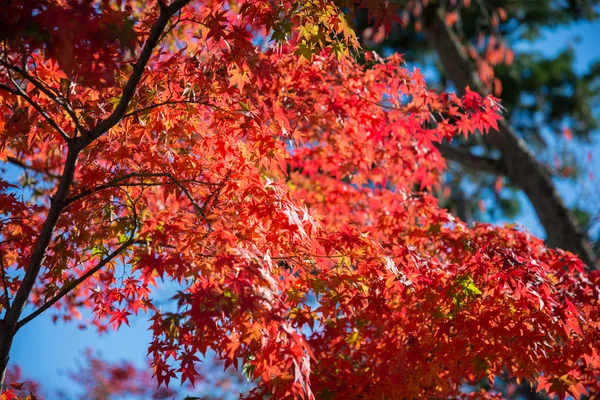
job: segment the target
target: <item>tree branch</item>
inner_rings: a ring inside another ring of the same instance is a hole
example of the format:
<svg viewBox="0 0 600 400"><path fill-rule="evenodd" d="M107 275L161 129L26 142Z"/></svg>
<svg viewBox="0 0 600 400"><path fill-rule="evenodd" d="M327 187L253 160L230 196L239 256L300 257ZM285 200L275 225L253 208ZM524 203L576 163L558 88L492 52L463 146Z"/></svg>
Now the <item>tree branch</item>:
<svg viewBox="0 0 600 400"><path fill-rule="evenodd" d="M15 165L23 169L32 171L33 172L43 174L51 178L56 179L60 179L60 176L47 171L40 170L30 165L29 165L22 161L16 158L17 157L8 156L7 158L7 162L11 164Z"/></svg>
<svg viewBox="0 0 600 400"><path fill-rule="evenodd" d="M126 241L114 251L102 260L94 267L89 270L76 280L64 285L57 295L43 304L41 307L17 323L15 332L27 323L49 308L87 279L102 268L130 246L138 242L135 237L138 227L137 201L133 201L128 195L132 208L133 228L127 241Z"/></svg>
<svg viewBox="0 0 600 400"><path fill-rule="evenodd" d="M22 281L13 300L13 305L7 313L5 317L5 321L8 326L13 326L17 321L34 286L42 264L45 259L47 248L50 242L57 222L64 206L64 199L66 199L68 192L72 183L79 153L79 150L73 146L69 146L64 168L56 191L38 237L33 249L29 263Z"/></svg>
<svg viewBox="0 0 600 400"><path fill-rule="evenodd" d="M45 311L51 307L79 285L110 262L135 242L133 239L129 239L113 252L84 274L77 279L63 286L63 287L56 296L46 302L39 308L18 322L16 329L19 329Z"/></svg>
<svg viewBox="0 0 600 400"><path fill-rule="evenodd" d="M443 157L449 160L455 161L468 168L474 171L483 171L499 175L506 175L506 171L502 162L499 160L489 157L472 155L469 151L457 147L442 143L436 145L437 149L439 150Z"/></svg>
<svg viewBox="0 0 600 400"><path fill-rule="evenodd" d="M499 150L501 154L499 162L503 164L506 175L514 186L519 187L529 198L546 232L547 242L551 247L559 247L577 254L590 269L596 269L596 258L593 253L586 233L581 230L572 214L561 198L548 172L536 159L525 143L506 120L500 120L499 125L499 132L492 132L483 136L483 140L492 148ZM447 75L453 82L459 94L464 94L467 86L485 96L486 91L478 75L471 65L467 55L455 33L446 25L443 10L435 6L431 6L425 9L424 31L431 45L438 54Z"/></svg>

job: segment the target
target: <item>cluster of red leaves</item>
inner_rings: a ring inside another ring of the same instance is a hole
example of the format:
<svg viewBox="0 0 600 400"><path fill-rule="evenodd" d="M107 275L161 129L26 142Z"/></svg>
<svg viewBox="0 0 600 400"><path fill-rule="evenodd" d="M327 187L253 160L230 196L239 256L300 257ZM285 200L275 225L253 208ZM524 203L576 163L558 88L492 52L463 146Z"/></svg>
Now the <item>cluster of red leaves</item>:
<svg viewBox="0 0 600 400"><path fill-rule="evenodd" d="M494 129L499 118L496 99L468 91L464 97L428 92L419 71L408 72L397 55L385 60L368 53L362 66L340 49L357 46L336 7L325 0L276 4L266 0L189 2L172 20L160 50L153 53L123 116L110 130L83 148L31 301L36 308L50 304L68 320L84 308L92 309L98 330L121 327L132 313L150 312L153 339L148 350L157 381L167 385L175 378L194 383L199 356L209 350L257 383L248 397L305 398L460 396L461 385L508 371L508 375L537 382L550 393L579 395L597 386L599 310L598 275L584 272L581 261L569 253L545 248L541 241L513 228L468 227L438 207L430 192L445 164L434 144L442 139ZM31 255L31 237L38 236L60 176L71 137L78 138L111 116L125 90L121 89L136 70L125 56L102 54L103 73L114 74L102 90L87 81L86 67L74 70L50 52L35 47L26 52L10 43L0 64L0 107L0 160L19 165L35 175L21 182L21 190L34 190L29 199L3 181L0 190L2 253L9 298L19 288L23 269ZM102 1L95 5L126 11L139 40L148 38L162 8ZM166 279L179 289L168 312L153 300ZM270 35L291 38L275 48L262 42ZM68 16L76 3L54 2ZM49 18L42 7L37 18Z"/></svg>

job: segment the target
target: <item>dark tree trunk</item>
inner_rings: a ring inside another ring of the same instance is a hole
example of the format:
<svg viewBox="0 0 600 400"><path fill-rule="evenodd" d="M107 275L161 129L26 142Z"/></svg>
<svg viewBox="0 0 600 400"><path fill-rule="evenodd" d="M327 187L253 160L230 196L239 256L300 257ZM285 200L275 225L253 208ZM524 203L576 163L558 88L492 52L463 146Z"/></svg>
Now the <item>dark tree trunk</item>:
<svg viewBox="0 0 600 400"><path fill-rule="evenodd" d="M0 391L4 390L4 385L7 368L9 360L9 355L15 331L15 327L7 325L4 320L0 320Z"/></svg>

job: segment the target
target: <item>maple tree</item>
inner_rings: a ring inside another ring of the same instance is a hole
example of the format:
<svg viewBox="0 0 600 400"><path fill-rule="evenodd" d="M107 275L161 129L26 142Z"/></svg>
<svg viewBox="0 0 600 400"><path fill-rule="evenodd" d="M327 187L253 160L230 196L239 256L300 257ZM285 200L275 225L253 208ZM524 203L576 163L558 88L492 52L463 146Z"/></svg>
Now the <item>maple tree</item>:
<svg viewBox="0 0 600 400"><path fill-rule="evenodd" d="M174 379L195 384L200 357L210 349L227 365L241 370L257 386L245 397L306 398L397 398L494 396L489 393L463 394L463 384L502 374L535 382L549 394L576 396L598 392L599 273L586 271L582 262L570 252L546 247L542 241L518 229L480 224L470 227L438 207L432 193L446 164L435 144L445 139L498 129L500 110L498 99L466 89L464 96L428 91L420 71L407 71L399 54L385 59L361 50L347 18L336 4L325 0L297 2L193 0L125 1L26 0L4 6L0 68L0 161L22 172L18 180L0 177L0 242L1 270L0 371L6 372L12 340L20 328L45 311L69 321L90 310L93 324L100 332L128 325L131 314L148 313L153 338L148 348L155 380L167 387ZM393 5L377 0L360 2L386 30L396 20ZM159 308L152 297L167 281L176 287L171 309ZM14 397L8 385L3 398Z"/></svg>

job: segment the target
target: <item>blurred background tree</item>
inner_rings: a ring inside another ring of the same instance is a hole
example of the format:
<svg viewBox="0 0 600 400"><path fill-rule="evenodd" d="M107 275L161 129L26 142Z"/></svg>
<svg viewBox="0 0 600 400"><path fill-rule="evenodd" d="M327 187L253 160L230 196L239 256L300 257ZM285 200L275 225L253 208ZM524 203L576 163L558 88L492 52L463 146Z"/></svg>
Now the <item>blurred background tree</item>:
<svg viewBox="0 0 600 400"><path fill-rule="evenodd" d="M600 244L598 232L598 212L600 208L597 185L593 180L591 165L593 154L592 140L600 117L600 59L582 73L576 69L575 53L571 45L550 56L536 49L535 44L546 31L598 19L598 0L457 0L435 1L398 1L397 16L402 26L394 26L386 37L384 26L375 29L366 9L355 9L356 30L361 37L364 47L375 50L383 56L396 52L403 54L407 63L420 67L427 78L429 85L439 90L463 93L466 86L483 93L492 93L500 98L505 109L505 123L501 124L499 133L484 137L476 136L439 147L445 157L451 160L444 184L438 195L445 206L465 221L511 221L522 213L526 196L531 203L545 231L549 245L563 248L578 254L591 268L596 268Z"/></svg>

